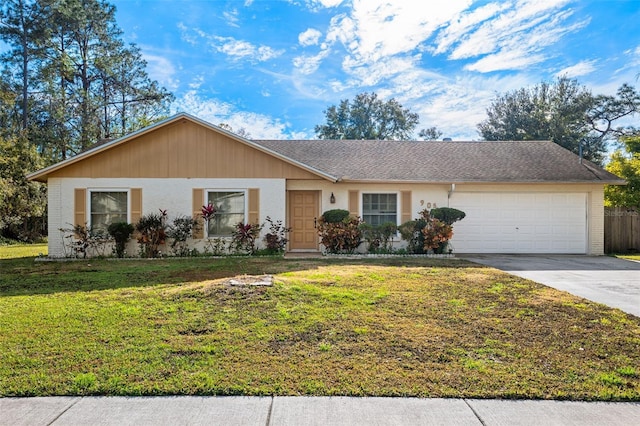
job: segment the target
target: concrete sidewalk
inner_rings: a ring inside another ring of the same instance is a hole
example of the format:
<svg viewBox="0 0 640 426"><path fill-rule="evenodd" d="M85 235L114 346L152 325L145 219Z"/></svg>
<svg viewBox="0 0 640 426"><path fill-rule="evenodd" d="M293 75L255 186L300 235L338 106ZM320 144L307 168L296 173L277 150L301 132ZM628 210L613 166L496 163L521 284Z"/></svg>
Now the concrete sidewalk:
<svg viewBox="0 0 640 426"><path fill-rule="evenodd" d="M450 399L319 397L66 397L0 398L0 425L56 425L254 425L266 426L289 425L486 425L624 425L640 424L640 403L570 402L566 401L498 400Z"/></svg>

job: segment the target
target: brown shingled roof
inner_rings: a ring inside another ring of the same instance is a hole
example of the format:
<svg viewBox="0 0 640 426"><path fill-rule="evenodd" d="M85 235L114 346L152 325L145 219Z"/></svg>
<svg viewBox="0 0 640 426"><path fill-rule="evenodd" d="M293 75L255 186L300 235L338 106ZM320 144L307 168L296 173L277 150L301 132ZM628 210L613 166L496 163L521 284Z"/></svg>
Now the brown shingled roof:
<svg viewBox="0 0 640 426"><path fill-rule="evenodd" d="M255 143L302 163L349 181L409 181L458 183L467 182L550 182L599 183L622 184L623 180L586 160L581 161L577 155L550 141L483 141L479 142L437 141L382 141L360 140L254 140Z"/></svg>

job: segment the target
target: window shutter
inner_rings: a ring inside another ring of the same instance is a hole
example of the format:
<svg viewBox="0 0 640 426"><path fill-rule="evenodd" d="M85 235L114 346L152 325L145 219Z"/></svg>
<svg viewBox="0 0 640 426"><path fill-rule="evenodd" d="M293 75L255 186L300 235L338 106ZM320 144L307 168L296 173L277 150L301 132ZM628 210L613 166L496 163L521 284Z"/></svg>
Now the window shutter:
<svg viewBox="0 0 640 426"><path fill-rule="evenodd" d="M74 191L74 226L82 226L84 227L87 223L86 206L86 188L76 188Z"/></svg>
<svg viewBox="0 0 640 426"><path fill-rule="evenodd" d="M401 191L401 224L411 220L412 218L412 208L411 191Z"/></svg>
<svg viewBox="0 0 640 426"><path fill-rule="evenodd" d="M131 203L130 210L130 217L131 223L135 225L139 220L142 214L142 188L130 188L130 199Z"/></svg>
<svg viewBox="0 0 640 426"><path fill-rule="evenodd" d="M349 203L348 209L350 214L351 215L355 217L355 216L359 216L359 191L355 190L353 191L349 191L348 195Z"/></svg>
<svg viewBox="0 0 640 426"><path fill-rule="evenodd" d="M204 238L205 233L204 226L204 221L202 217L202 207L204 203L204 189L198 188L194 188L192 192L192 217L197 220L199 225L193 230L192 234L194 239L200 239Z"/></svg>
<svg viewBox="0 0 640 426"><path fill-rule="evenodd" d="M248 215L249 215L247 223L252 224L259 224L260 217L259 212L259 188L250 188L248 191Z"/></svg>

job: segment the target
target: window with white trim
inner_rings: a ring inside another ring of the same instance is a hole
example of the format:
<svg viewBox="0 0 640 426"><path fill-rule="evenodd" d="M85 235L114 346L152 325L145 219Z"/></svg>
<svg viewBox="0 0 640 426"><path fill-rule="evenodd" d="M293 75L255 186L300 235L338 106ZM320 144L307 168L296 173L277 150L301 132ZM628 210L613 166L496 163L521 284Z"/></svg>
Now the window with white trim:
<svg viewBox="0 0 640 426"><path fill-rule="evenodd" d="M207 203L215 206L216 212L213 218L209 220L208 227L208 236L231 236L236 224L240 222L245 223L246 197L245 191L207 191Z"/></svg>
<svg viewBox="0 0 640 426"><path fill-rule="evenodd" d="M89 207L90 213L90 225L92 232L106 233L109 225L118 222L128 222L128 191L90 191L90 203Z"/></svg>
<svg viewBox="0 0 640 426"><path fill-rule="evenodd" d="M362 193L362 218L364 222L373 226L377 226L387 222L391 222L397 225L398 209L398 198L396 193Z"/></svg>

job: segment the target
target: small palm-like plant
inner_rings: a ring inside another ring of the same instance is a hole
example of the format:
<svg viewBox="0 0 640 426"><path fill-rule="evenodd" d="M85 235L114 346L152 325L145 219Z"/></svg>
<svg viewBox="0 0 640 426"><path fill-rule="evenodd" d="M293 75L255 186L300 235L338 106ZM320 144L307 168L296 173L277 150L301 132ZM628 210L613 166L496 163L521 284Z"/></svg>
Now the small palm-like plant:
<svg viewBox="0 0 640 426"><path fill-rule="evenodd" d="M255 253L256 249L255 243L261 232L262 226L258 224L246 224L239 222L235 227L232 236L232 244L236 252L241 253L251 254Z"/></svg>

